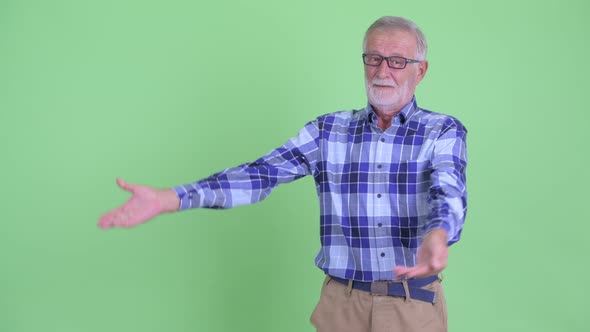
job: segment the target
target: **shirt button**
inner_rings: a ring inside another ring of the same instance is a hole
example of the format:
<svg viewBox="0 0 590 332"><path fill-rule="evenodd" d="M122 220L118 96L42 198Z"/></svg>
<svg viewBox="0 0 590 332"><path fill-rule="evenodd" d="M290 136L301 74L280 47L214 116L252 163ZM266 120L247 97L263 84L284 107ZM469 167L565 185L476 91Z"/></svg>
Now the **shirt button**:
<svg viewBox="0 0 590 332"><path fill-rule="evenodd" d="M380 169L382 168L382 165L377 165L377 168Z"/></svg>
<svg viewBox="0 0 590 332"><path fill-rule="evenodd" d="M380 255L381 257L385 257L385 253L382 252Z"/></svg>
<svg viewBox="0 0 590 332"><path fill-rule="evenodd" d="M381 194L377 194L377 198L381 198Z"/></svg>
<svg viewBox="0 0 590 332"><path fill-rule="evenodd" d="M378 227L382 227L382 223L378 223Z"/></svg>
<svg viewBox="0 0 590 332"><path fill-rule="evenodd" d="M379 139L382 141L380 142L385 142L385 139L383 138Z"/></svg>

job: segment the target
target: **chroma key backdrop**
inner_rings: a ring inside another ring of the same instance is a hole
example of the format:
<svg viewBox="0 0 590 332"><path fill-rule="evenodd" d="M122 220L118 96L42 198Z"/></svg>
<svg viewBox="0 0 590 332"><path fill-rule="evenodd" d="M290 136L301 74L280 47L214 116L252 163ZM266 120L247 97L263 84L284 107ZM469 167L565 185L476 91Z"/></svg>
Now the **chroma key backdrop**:
<svg viewBox="0 0 590 332"><path fill-rule="evenodd" d="M323 275L312 263L319 247L319 210L313 178L305 178L276 189L264 202L225 211L195 210L166 215L134 229L100 230L96 225L100 214L123 203L130 196L116 187L115 178L163 188L195 181L220 170L256 159L295 135L305 123L325 113L366 106L361 43L366 28L381 15L404 16L418 23L429 41L429 71L415 93L420 107L458 117L468 129L468 213L461 241L452 246L444 282L451 332L546 331L587 331L588 323L587 254L590 250L589 175L589 66L590 4L584 0L542 1L348 1L55 0L1 0L0 5L0 327L1 332L246 331L314 331L308 320L319 296Z"/></svg>

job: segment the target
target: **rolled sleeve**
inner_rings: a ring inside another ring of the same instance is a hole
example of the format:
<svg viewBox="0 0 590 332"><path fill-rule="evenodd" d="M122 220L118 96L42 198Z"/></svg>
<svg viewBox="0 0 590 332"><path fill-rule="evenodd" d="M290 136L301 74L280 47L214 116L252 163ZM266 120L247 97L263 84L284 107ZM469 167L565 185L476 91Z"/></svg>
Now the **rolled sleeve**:
<svg viewBox="0 0 590 332"><path fill-rule="evenodd" d="M467 210L466 170L467 160L466 140L467 130L457 119L451 119L445 123L445 128L434 144L432 163L432 184L429 190L428 199L429 214L426 226L426 232L436 228L443 228L447 233L448 244L451 245L459 240L465 219Z"/></svg>
<svg viewBox="0 0 590 332"><path fill-rule="evenodd" d="M178 210L184 210L192 208L200 207L201 203L200 199L203 195L199 195L198 190L193 189L187 189L186 186L177 186L172 188L175 192L180 202ZM188 185L192 187L194 186Z"/></svg>
<svg viewBox="0 0 590 332"><path fill-rule="evenodd" d="M267 154L253 162L226 169L196 182L172 188L174 189L180 201L179 211L191 208L202 208L225 209L247 204L252 204L264 200L277 185L290 182L312 173L318 158L318 131L316 122L310 122L294 137L290 139L282 146L271 151Z"/></svg>

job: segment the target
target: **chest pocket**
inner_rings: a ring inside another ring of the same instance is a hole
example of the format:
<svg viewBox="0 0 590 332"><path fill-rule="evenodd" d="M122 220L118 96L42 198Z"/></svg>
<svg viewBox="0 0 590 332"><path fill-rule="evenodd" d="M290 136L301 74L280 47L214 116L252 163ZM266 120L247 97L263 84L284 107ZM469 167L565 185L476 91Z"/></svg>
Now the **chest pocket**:
<svg viewBox="0 0 590 332"><path fill-rule="evenodd" d="M415 231L420 228L425 221L428 214L428 196L432 181L431 177L432 171L430 160L410 160L400 162L398 166L398 171L390 173L390 188L395 191L395 201L392 202L392 207L397 207L396 211L399 219L400 226L404 226Z"/></svg>
<svg viewBox="0 0 590 332"><path fill-rule="evenodd" d="M414 195L427 194L431 183L431 162L428 160L408 160L406 161L402 161L397 164L397 171L395 166L390 168L389 181L390 185L396 194L403 195Z"/></svg>

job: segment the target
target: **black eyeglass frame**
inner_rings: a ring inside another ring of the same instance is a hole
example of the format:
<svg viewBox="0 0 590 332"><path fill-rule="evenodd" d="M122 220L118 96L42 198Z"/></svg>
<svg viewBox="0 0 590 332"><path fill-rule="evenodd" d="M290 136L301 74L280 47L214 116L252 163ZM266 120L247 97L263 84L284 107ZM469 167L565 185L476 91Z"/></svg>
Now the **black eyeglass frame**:
<svg viewBox="0 0 590 332"><path fill-rule="evenodd" d="M423 61L424 60L420 60L410 59L400 56L392 56L386 57L376 54L372 54L364 53L362 54L363 62L364 64L369 66L378 67L380 66L383 61L383 60L387 60L387 64L389 68L396 69L402 69L406 68L407 64L410 63L419 63ZM381 59L378 64L368 64L366 61L366 56L375 56L380 58ZM395 67L391 66L390 61L390 59L398 59L403 61L403 67Z"/></svg>

